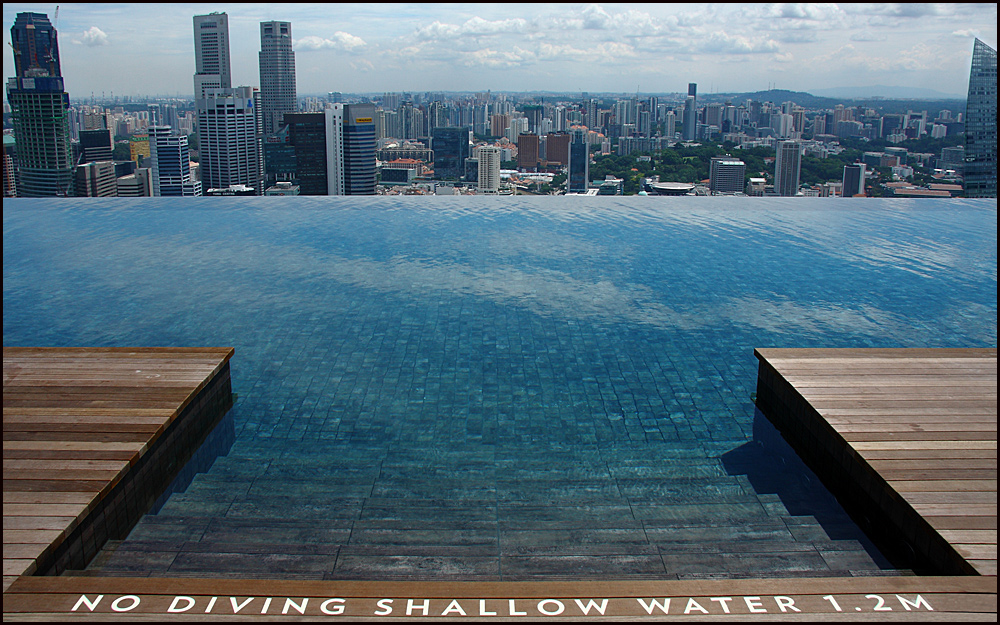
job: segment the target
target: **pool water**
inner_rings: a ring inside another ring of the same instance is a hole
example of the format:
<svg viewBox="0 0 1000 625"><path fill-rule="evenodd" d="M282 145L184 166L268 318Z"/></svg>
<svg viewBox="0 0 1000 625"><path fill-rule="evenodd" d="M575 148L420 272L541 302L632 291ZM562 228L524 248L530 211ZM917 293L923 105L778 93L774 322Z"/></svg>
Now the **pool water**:
<svg viewBox="0 0 1000 625"><path fill-rule="evenodd" d="M4 346L233 346L234 407L179 481L124 541L109 543L86 574L335 579L636 579L907 574L878 551L755 409L756 347L995 347L997 343L997 216L995 200L844 200L793 198L302 197L4 200Z"/></svg>

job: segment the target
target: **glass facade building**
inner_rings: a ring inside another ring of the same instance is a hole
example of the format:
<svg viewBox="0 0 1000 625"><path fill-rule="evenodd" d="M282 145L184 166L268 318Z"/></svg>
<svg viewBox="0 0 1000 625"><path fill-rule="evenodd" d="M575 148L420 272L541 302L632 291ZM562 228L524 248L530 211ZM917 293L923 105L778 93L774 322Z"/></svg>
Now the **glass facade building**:
<svg viewBox="0 0 1000 625"><path fill-rule="evenodd" d="M966 197L997 197L997 75L996 50L976 38L973 51L967 100L965 162L964 176Z"/></svg>
<svg viewBox="0 0 1000 625"><path fill-rule="evenodd" d="M459 179L464 175L465 161L470 156L469 139L469 130L465 127L439 127L432 129L432 142L431 147L434 152L434 171L436 179Z"/></svg>

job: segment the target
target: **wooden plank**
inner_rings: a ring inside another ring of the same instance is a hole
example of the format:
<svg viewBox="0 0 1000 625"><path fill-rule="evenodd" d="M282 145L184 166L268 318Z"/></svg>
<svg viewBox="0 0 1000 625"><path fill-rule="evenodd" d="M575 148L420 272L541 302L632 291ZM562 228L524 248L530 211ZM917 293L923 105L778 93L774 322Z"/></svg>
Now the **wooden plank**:
<svg viewBox="0 0 1000 625"><path fill-rule="evenodd" d="M233 352L232 348L4 348L3 377L4 549L5 578L28 573L75 529L150 448L191 401L225 367Z"/></svg>
<svg viewBox="0 0 1000 625"><path fill-rule="evenodd" d="M806 423L794 436L812 436L810 449L823 449L828 458L839 458L839 465L824 465L823 470L840 472L835 480L843 480L845 476L865 476L868 502L877 501L904 537L915 545L948 544L975 570L983 574L996 574L996 496L997 402L996 349L763 349L754 350L762 364L757 395L766 394L765 403L790 402L792 412ZM932 539L907 533L924 526L900 520L916 512L931 526Z"/></svg>

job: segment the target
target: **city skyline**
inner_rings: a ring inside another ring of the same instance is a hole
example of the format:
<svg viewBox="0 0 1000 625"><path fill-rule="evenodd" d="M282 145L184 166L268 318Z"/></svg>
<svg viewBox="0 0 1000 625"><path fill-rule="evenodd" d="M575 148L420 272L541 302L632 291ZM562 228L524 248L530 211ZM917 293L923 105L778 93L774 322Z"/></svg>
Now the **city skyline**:
<svg viewBox="0 0 1000 625"><path fill-rule="evenodd" d="M964 99L974 36L996 47L996 4L923 4L839 5L793 4L697 5L545 4L356 5L348 12L317 4L243 5L221 4L63 4L56 21L55 4L5 3L5 25L22 11L45 12L58 28L66 88L74 100L111 95L191 96L195 65L191 29L192 17L217 11L229 14L233 85L259 86L260 22L275 20L292 22L298 93L410 91L522 91L682 93L688 82L698 82L700 93L756 91L773 87L798 91L877 85L929 89ZM5 76L13 76L13 61L9 47L4 55ZM10 42L9 27L4 29L5 42Z"/></svg>

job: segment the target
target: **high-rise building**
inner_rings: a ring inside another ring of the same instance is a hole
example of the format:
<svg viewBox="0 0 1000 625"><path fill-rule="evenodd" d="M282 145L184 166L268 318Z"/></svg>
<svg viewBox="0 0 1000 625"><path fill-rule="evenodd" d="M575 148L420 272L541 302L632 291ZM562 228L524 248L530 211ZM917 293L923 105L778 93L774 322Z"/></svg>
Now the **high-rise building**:
<svg viewBox="0 0 1000 625"><path fill-rule="evenodd" d="M205 96L196 100L196 109L198 113L199 150L202 186L204 190L227 188L233 185L243 185L254 188L258 194L262 194L263 174L259 108L259 91L247 86L234 88L207 90Z"/></svg>
<svg viewBox="0 0 1000 625"><path fill-rule="evenodd" d="M208 15L193 16L196 72L194 78L194 99L205 98L208 89L227 89L232 88L228 25L228 14L215 12Z"/></svg>
<svg viewBox="0 0 1000 625"><path fill-rule="evenodd" d="M187 136L175 134L169 126L151 126L147 128L149 140L151 172L151 196L179 196L190 197L202 195L202 183L194 179L190 165L190 156Z"/></svg>
<svg viewBox="0 0 1000 625"><path fill-rule="evenodd" d="M696 83L689 83L688 88L688 95L685 101L683 115L682 138L686 141L690 141L696 139L697 125L697 107L696 92L697 88Z"/></svg>
<svg viewBox="0 0 1000 625"><path fill-rule="evenodd" d="M117 197L117 179L114 162L109 160L103 161L94 161L78 165L75 170L75 180L76 186L75 193L76 197Z"/></svg>
<svg viewBox="0 0 1000 625"><path fill-rule="evenodd" d="M70 140L69 101L61 75L57 37L57 33L45 14L19 12L11 29L11 44L14 56L16 76L8 78L7 93L18 156L17 193L19 197L45 197L74 195L74 165Z"/></svg>
<svg viewBox="0 0 1000 625"><path fill-rule="evenodd" d="M589 145L585 131L574 130L572 134L571 142L569 146L569 160L567 168L568 173L567 180L567 193L585 193L589 187Z"/></svg>
<svg viewBox="0 0 1000 625"><path fill-rule="evenodd" d="M12 198L17 196L17 167L16 144L15 138L11 135L5 133L3 136L3 160L2 164L3 176L3 198Z"/></svg>
<svg viewBox="0 0 1000 625"><path fill-rule="evenodd" d="M801 164L801 145L799 141L779 141L776 146L775 177L774 189L776 194L782 196L795 196L798 192Z"/></svg>
<svg viewBox="0 0 1000 625"><path fill-rule="evenodd" d="M572 136L568 133L564 132L549 134L546 138L546 147L545 160L550 164L568 165L569 160L569 148Z"/></svg>
<svg viewBox="0 0 1000 625"><path fill-rule="evenodd" d="M113 161L113 147L110 130L106 129L98 129L94 130L79 130L80 151L79 164L92 162L109 161Z"/></svg>
<svg viewBox="0 0 1000 625"><path fill-rule="evenodd" d="M439 179L459 179L465 174L465 160L470 156L469 143L469 130L465 127L438 127L432 129L431 148L434 152L434 178Z"/></svg>
<svg viewBox="0 0 1000 625"><path fill-rule="evenodd" d="M260 22L261 49L259 53L259 67L263 129L265 135L275 134L281 127L281 118L283 114L296 112L297 108L295 61L295 54L292 48L291 27L290 22L276 21Z"/></svg>
<svg viewBox="0 0 1000 625"><path fill-rule="evenodd" d="M531 133L520 134L517 138L517 146L518 150L517 159L517 164L519 169L536 169L539 161L539 135Z"/></svg>
<svg viewBox="0 0 1000 625"><path fill-rule="evenodd" d="M299 183L301 195L374 195L376 182L374 104L346 104L337 103L321 112L286 114L290 144L294 150L295 178Z"/></svg>
<svg viewBox="0 0 1000 625"><path fill-rule="evenodd" d="M852 165L845 165L843 174L842 185L842 197L847 198L865 194L865 179L866 167L864 163L859 162Z"/></svg>
<svg viewBox="0 0 1000 625"><path fill-rule="evenodd" d="M710 192L715 195L743 193L745 180L745 163L741 160L727 156L721 157L712 157L710 171Z"/></svg>
<svg viewBox="0 0 1000 625"><path fill-rule="evenodd" d="M479 192L493 194L498 193L500 185L500 174L501 152L499 146L487 145L475 147L474 156L478 163L478 188Z"/></svg>
<svg viewBox="0 0 1000 625"><path fill-rule="evenodd" d="M970 74L965 121L965 156L964 179L966 197L997 197L997 74L996 51L977 38L974 43Z"/></svg>

